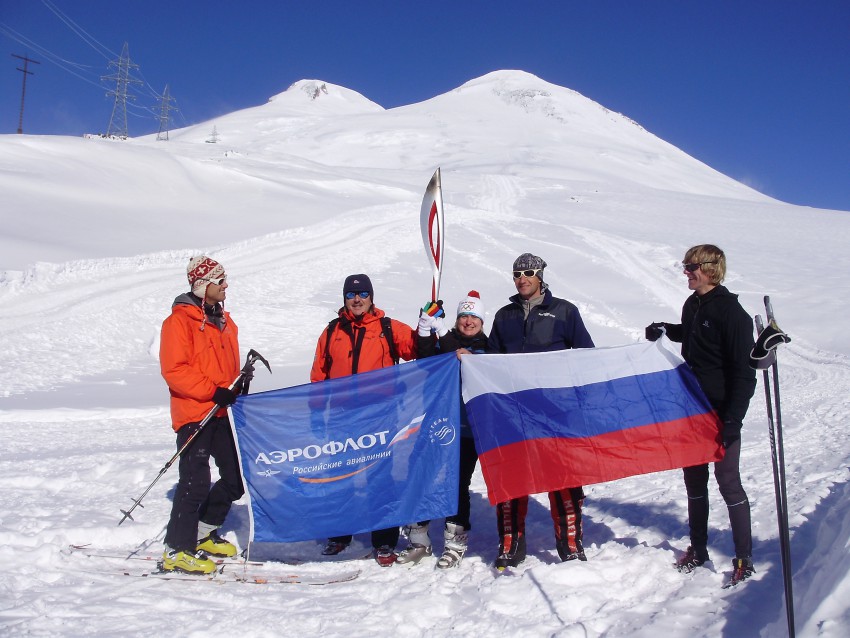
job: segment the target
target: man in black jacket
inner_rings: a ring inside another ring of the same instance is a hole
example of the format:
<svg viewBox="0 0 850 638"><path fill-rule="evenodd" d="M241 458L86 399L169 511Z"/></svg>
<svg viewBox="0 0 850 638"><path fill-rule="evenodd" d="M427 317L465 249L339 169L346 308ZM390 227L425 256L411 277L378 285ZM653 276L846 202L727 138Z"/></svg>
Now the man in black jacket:
<svg viewBox="0 0 850 638"><path fill-rule="evenodd" d="M488 342L488 352L505 354L555 351L574 348L593 348L594 344L575 305L566 300L554 297L543 280L544 269L547 265L543 258L524 252L513 263L513 279L518 294L510 297L510 303L497 311ZM587 560L582 545L582 506L585 497L582 486L566 486L562 489L549 493L551 515L555 529L557 551L562 561ZM497 522L500 544L494 567L500 570L520 564L526 556L525 522L529 497L525 496L497 504Z"/></svg>
<svg viewBox="0 0 850 638"><path fill-rule="evenodd" d="M726 259L722 250L712 244L693 246L687 252L683 261L684 274L693 293L684 303L680 324L652 323L646 330L646 338L653 341L660 337L663 328L671 340L682 343L682 356L695 373L701 387L723 423L722 435L725 457L715 464L715 478L728 509L735 550L733 582L744 580L753 574L750 506L741 482L739 467L742 424L756 385L755 371L749 367L749 355L754 344L752 319L738 302L737 297L721 285L726 273ZM708 503L708 486L709 470L707 464L683 469L687 494L691 545L676 564L679 570L687 573L709 560L707 548L709 508Z"/></svg>

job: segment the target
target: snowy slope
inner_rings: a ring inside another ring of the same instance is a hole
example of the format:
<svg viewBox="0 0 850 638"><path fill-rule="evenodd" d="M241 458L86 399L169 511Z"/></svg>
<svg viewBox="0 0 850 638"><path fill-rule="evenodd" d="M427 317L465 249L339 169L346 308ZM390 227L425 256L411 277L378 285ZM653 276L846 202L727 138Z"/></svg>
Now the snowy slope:
<svg viewBox="0 0 850 638"><path fill-rule="evenodd" d="M444 575L427 568L383 570L370 561L359 561L360 579L327 587L210 585L206 583L152 582L91 573L100 563L61 553L69 542L131 548L162 535L175 469L150 493L135 522L115 527L123 508L146 487L173 451L165 388L157 364L159 326L184 284L185 261L199 250L209 251L226 266L231 282L227 305L240 327L242 347L258 349L272 362L274 375L256 375L253 391L306 383L316 338L339 305L342 279L352 272L368 272L375 284L377 305L411 324L431 285L417 224L421 194L436 165L442 167L448 241L442 295L450 307L472 287L480 290L490 317L514 290L508 271L515 256L527 250L544 256L552 292L576 302L599 346L637 341L650 321L675 319L688 292L678 264L686 247L712 241L725 249L731 265L727 283L751 313L762 312L761 296L770 293L783 326L795 338L780 355L799 635L844 636L850 623L848 468L850 443L844 421L850 402L850 348L842 330L848 305L842 270L834 267L850 237L850 213L792 206L769 199L701 164L624 117L572 92L520 71L500 71L419 104L386 110L353 91L317 80L301 81L266 104L172 133L169 142L0 136L0 270L0 481L5 495L0 508L0 627L5 634L280 634L438 636L442 635L607 636L782 635L784 611L763 389L759 384L744 428L743 468L753 510L757 578L735 592L718 590L730 560L731 538L720 494L712 493L713 569L684 579L668 566L687 542L684 488L676 471L588 487L586 539L590 561L580 565L558 564L544 495L529 513L529 561L519 576L494 578L489 568L496 547L495 524L480 474L475 475L471 553L460 570ZM238 503L226 526L228 537L247 544L247 505ZM310 542L279 550L313 560L319 548ZM206 143L215 125L219 143Z"/></svg>

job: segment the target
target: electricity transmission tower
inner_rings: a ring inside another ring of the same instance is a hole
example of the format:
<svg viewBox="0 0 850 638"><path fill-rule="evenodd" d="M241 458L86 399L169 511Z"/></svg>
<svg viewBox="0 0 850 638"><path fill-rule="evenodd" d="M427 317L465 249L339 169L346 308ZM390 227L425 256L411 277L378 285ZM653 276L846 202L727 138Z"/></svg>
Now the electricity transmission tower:
<svg viewBox="0 0 850 638"><path fill-rule="evenodd" d="M119 60L110 61L108 66L117 68L116 74L108 76L103 76L102 80L116 81L116 89L108 92L106 96L115 96L115 101L106 136L114 135L123 139L128 138L127 111L126 107L128 99L135 99L134 96L128 96L128 85L133 84L142 84L142 82L130 76L130 69L139 69L138 65L130 62L127 43L125 41Z"/></svg>
<svg viewBox="0 0 850 638"><path fill-rule="evenodd" d="M26 56L21 56L14 54L10 54L14 57L23 60L24 64L23 68L17 67L17 69L23 73L22 93L20 109L19 121L17 130L17 134L22 134L23 132L22 128L24 107L26 84L27 75L34 75L34 73L28 70L28 63L40 64L40 62L30 59Z"/></svg>
<svg viewBox="0 0 850 638"><path fill-rule="evenodd" d="M160 125L156 140L168 140L169 120L169 111L173 110L177 110L176 107L170 106L170 102L174 100L174 98L170 97L168 84L166 85L162 96L160 115L159 117Z"/></svg>

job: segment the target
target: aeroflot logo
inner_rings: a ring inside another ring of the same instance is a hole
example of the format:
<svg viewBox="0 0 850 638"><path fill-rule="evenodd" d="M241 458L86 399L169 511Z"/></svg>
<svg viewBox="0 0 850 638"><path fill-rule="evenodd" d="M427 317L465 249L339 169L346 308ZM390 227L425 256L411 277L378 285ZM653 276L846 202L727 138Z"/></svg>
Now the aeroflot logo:
<svg viewBox="0 0 850 638"><path fill-rule="evenodd" d="M443 417L443 418L438 419L431 425L429 433L429 440L440 445L449 445L454 442L456 435L455 429L450 422L448 418Z"/></svg>
<svg viewBox="0 0 850 638"><path fill-rule="evenodd" d="M256 463L273 464L298 461L303 459L310 460L316 459L323 455L332 456L341 453L370 449L379 444L386 445L386 435L390 432L386 430L380 432L365 434L355 439L349 438L344 441L331 441L321 446L312 444L302 448L292 448L286 451L280 451L260 452L255 460Z"/></svg>
<svg viewBox="0 0 850 638"><path fill-rule="evenodd" d="M421 424L425 417L423 413L402 428L388 441L389 430L385 430L364 434L356 438L351 437L344 440L333 440L321 445L316 444L285 450L277 450L257 453L255 464L273 465L287 463L293 464L291 475L296 475L301 482L310 483L325 483L337 481L356 475L375 465L379 460L392 457L393 447L415 437L421 428ZM262 476L272 476L267 469L256 473ZM340 456L345 458L334 458Z"/></svg>

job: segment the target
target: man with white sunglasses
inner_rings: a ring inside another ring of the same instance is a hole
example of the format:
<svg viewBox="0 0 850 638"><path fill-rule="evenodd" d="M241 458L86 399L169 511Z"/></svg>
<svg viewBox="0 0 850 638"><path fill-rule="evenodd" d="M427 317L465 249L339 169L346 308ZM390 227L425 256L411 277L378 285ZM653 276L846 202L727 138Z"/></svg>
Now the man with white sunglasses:
<svg viewBox="0 0 850 638"><path fill-rule="evenodd" d="M513 280L518 294L510 297L510 303L497 311L488 342L488 352L505 354L555 351L574 348L593 348L594 344L584 324L577 307L568 301L553 296L543 278L546 262L538 256L524 252L513 263ZM582 542L582 507L585 496L582 486L566 486L562 489L549 493L551 515L555 530L557 552L562 561L586 560ZM518 565L526 558L525 518L527 513L529 496L497 504L497 524L500 542L495 567L500 570Z"/></svg>

